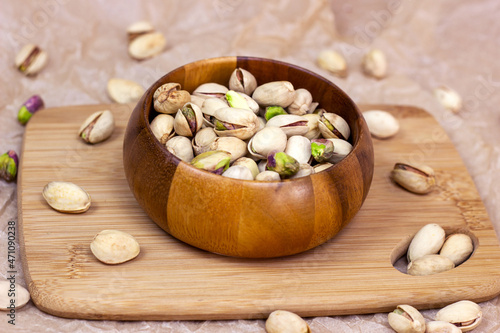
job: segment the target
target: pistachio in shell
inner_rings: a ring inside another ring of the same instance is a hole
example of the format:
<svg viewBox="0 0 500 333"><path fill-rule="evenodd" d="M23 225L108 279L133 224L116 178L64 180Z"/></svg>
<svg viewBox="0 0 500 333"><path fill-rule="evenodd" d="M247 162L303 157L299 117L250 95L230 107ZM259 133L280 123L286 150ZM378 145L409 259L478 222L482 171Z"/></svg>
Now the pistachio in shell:
<svg viewBox="0 0 500 333"><path fill-rule="evenodd" d="M195 89L192 94L198 96L202 98L225 98L225 94L227 93L229 89L223 85L217 83L209 82L210 83L206 83L202 84Z"/></svg>
<svg viewBox="0 0 500 333"><path fill-rule="evenodd" d="M97 259L106 264L119 264L133 259L139 255L140 251L140 247L138 242L133 236L125 232L118 230L103 230L95 236L90 245L91 251Z"/></svg>
<svg viewBox="0 0 500 333"><path fill-rule="evenodd" d="M426 323L426 333L461 333L462 331L456 326L448 322L440 321L431 321Z"/></svg>
<svg viewBox="0 0 500 333"><path fill-rule="evenodd" d="M174 114L187 103L191 101L191 95L186 91L181 89L181 85L177 83L167 83L157 88L153 96L154 108L158 113Z"/></svg>
<svg viewBox="0 0 500 333"><path fill-rule="evenodd" d="M174 119L171 115L165 114L158 114L153 120L150 125L152 131L154 136L160 141L160 143L164 145L175 133L173 131Z"/></svg>
<svg viewBox="0 0 500 333"><path fill-rule="evenodd" d="M399 122L393 115L386 111L380 110L371 110L363 112L363 116L366 122L372 136L379 139L386 139L392 137L398 133L400 128Z"/></svg>
<svg viewBox="0 0 500 333"><path fill-rule="evenodd" d="M281 181L281 177L280 177L279 173L278 173L274 171L267 170L260 172L255 178L255 180L262 181Z"/></svg>
<svg viewBox="0 0 500 333"><path fill-rule="evenodd" d="M319 53L317 58L317 62L319 66L323 69L327 70L333 74L338 76L342 78L346 77L348 73L347 67L347 63L344 57L339 53L333 50L324 50Z"/></svg>
<svg viewBox="0 0 500 333"><path fill-rule="evenodd" d="M135 103L139 101L145 91L143 87L139 84L131 80L124 79L118 78L113 78L108 80L107 87L107 92L110 97L114 102L123 104L130 103Z"/></svg>
<svg viewBox="0 0 500 333"><path fill-rule="evenodd" d="M266 127L279 127L284 131L288 138L295 135L302 135L306 134L309 130L307 123L308 123L308 120L302 116L286 114L284 115L277 115L273 117L266 123Z"/></svg>
<svg viewBox="0 0 500 333"><path fill-rule="evenodd" d="M91 205L91 197L82 187L70 182L54 181L49 183L43 188L42 195L46 201L54 210L65 213L82 213L87 211Z"/></svg>
<svg viewBox="0 0 500 333"><path fill-rule="evenodd" d="M424 333L426 328L425 320L421 313L415 308L409 305L398 305L395 310L388 315L388 321L393 330L399 333Z"/></svg>
<svg viewBox="0 0 500 333"><path fill-rule="evenodd" d="M311 144L310 140L303 136L298 135L294 135L289 138L286 145L285 152L286 153L294 158L301 164L307 164L311 159Z"/></svg>
<svg viewBox="0 0 500 333"><path fill-rule="evenodd" d="M251 138L257 131L259 124L258 117L252 112L248 110L226 107L227 108L222 108L215 111L213 118L216 133L220 136L233 136L243 140Z"/></svg>
<svg viewBox="0 0 500 333"><path fill-rule="evenodd" d="M459 328L463 332L470 331L478 327L482 320L483 315L481 309L479 305L471 301L467 300L464 300L451 304L443 308L436 313L435 320L439 321L443 321L451 323Z"/></svg>
<svg viewBox="0 0 500 333"><path fill-rule="evenodd" d="M217 139L217 135L212 127L206 127L198 131L192 141L192 146L196 156L202 153L210 150L210 145Z"/></svg>
<svg viewBox="0 0 500 333"><path fill-rule="evenodd" d="M33 44L26 44L18 53L15 58L15 65L18 70L25 75L30 76L38 74L45 66L48 60L48 54L44 51L38 46Z"/></svg>
<svg viewBox="0 0 500 333"><path fill-rule="evenodd" d="M309 327L305 321L301 317L296 314L292 312L281 310L276 310L270 314L265 324L266 331L269 333L310 333L311 331Z"/></svg>
<svg viewBox="0 0 500 333"><path fill-rule="evenodd" d="M242 165L246 167L251 171L253 178L255 178L259 173L258 165L257 164L253 159L246 157L240 157L234 161L232 165L234 166L237 165Z"/></svg>
<svg viewBox="0 0 500 333"><path fill-rule="evenodd" d="M114 118L112 113L108 109L103 111L98 111L90 115L84 122L81 126L78 133L82 140L88 143L93 144L101 142L109 138L113 132L115 127Z"/></svg>
<svg viewBox="0 0 500 333"><path fill-rule="evenodd" d="M450 235L445 241L439 253L444 256L452 260L456 266L457 266L464 262L472 253L474 249L473 243L471 237L466 234L459 233Z"/></svg>
<svg viewBox="0 0 500 333"><path fill-rule="evenodd" d="M295 97L293 102L289 105L287 109L289 114L303 115L309 112L312 102L312 95L307 89L301 88L295 90Z"/></svg>
<svg viewBox="0 0 500 333"><path fill-rule="evenodd" d="M364 73L369 76L373 77L377 79L381 79L386 76L387 68L387 61L384 52L379 49L372 49L366 53L363 58L362 63L362 68Z"/></svg>
<svg viewBox="0 0 500 333"><path fill-rule="evenodd" d="M209 150L220 150L225 151L230 153L231 157L231 163L237 159L246 155L247 151L247 143L240 139L235 137L217 137L210 145Z"/></svg>
<svg viewBox="0 0 500 333"><path fill-rule="evenodd" d="M167 141L165 145L168 151L174 155L181 160L189 163L194 157L191 141L187 137L181 136L174 136Z"/></svg>
<svg viewBox="0 0 500 333"><path fill-rule="evenodd" d="M261 159L266 158L269 153L273 151L284 151L287 145L287 137L283 130L278 127L266 127L259 131L249 140L248 145L248 150L251 155Z"/></svg>
<svg viewBox="0 0 500 333"><path fill-rule="evenodd" d="M257 81L254 75L248 71L244 69L240 68L236 68L232 73L229 80L229 89L239 92L242 92L248 95L251 95L257 86Z"/></svg>
<svg viewBox="0 0 500 333"><path fill-rule="evenodd" d="M189 163L198 169L202 169L212 173L220 175L228 169L230 162L231 158L231 154L227 152L223 151L208 151L197 156Z"/></svg>
<svg viewBox="0 0 500 333"><path fill-rule="evenodd" d="M246 167L247 166L239 165L231 165L227 170L222 173L222 176L235 179L248 180L254 180L253 174L252 174L251 170Z"/></svg>
<svg viewBox="0 0 500 333"><path fill-rule="evenodd" d="M433 223L424 226L418 231L412 239L407 252L407 257L408 263L429 254L437 254L440 250L445 240L445 232L443 228L437 224Z"/></svg>
<svg viewBox="0 0 500 333"><path fill-rule="evenodd" d="M307 120L308 131L303 135L310 140L320 138L321 134L318 125L320 117L320 115L318 114L308 114L310 113L301 116Z"/></svg>
<svg viewBox="0 0 500 333"><path fill-rule="evenodd" d="M253 91L252 97L259 105L263 107L268 106L280 106L284 108L288 107L294 101L295 97L295 90L291 82L287 81L273 81L259 86Z"/></svg>
<svg viewBox="0 0 500 333"><path fill-rule="evenodd" d="M420 276L432 275L450 270L455 267L454 263L448 258L438 254L429 254L414 260L408 264L407 268L407 272L409 275Z"/></svg>
<svg viewBox="0 0 500 333"><path fill-rule="evenodd" d="M434 189L436 183L433 169L427 166L421 166L417 167L402 163L396 163L391 173L391 178L399 185L409 191L418 194L426 194L430 192Z"/></svg>
<svg viewBox="0 0 500 333"><path fill-rule="evenodd" d="M167 42L163 34L159 32L149 32L140 35L134 38L129 44L128 48L128 52L131 57L136 60L142 60L153 57L161 53L165 49Z"/></svg>
<svg viewBox="0 0 500 333"><path fill-rule="evenodd" d="M318 123L318 127L320 131L324 138L328 139L329 138L337 138L345 140L349 139L350 133L350 129L348 123L340 116L334 113L323 112L320 116Z"/></svg>
<svg viewBox="0 0 500 333"><path fill-rule="evenodd" d="M177 111L174 121L174 129L177 134L182 136L191 137L195 135L198 130L200 130L203 124L203 116L200 108L196 105L188 101L182 108Z"/></svg>

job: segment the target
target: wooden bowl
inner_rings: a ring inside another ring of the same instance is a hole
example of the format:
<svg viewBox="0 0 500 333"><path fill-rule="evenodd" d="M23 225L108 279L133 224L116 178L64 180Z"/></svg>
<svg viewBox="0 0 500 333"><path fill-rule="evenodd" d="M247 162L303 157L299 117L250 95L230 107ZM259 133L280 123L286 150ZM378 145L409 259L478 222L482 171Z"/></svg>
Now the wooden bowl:
<svg viewBox="0 0 500 333"><path fill-rule="evenodd" d="M333 237L347 224L360 209L369 190L372 181L374 160L370 133L364 120L353 101L333 83L314 73L293 65L269 59L246 57L224 57L197 61L173 70L153 84L146 92L133 111L125 134L123 154L124 168L129 185L138 202L155 223L172 236L195 247L227 256L258 258L285 256L302 252L320 245ZM227 86L231 73L238 67L246 69L254 74L259 84L279 80L288 80L297 88L307 88L322 108L340 115L347 121L351 129L350 141L354 147L351 153L339 163L322 172L306 177L278 182L247 181L228 178L197 169L175 157L154 137L149 124L157 114L153 107L153 94L158 87L168 82L180 83L182 88L191 92L201 83L216 82Z"/></svg>

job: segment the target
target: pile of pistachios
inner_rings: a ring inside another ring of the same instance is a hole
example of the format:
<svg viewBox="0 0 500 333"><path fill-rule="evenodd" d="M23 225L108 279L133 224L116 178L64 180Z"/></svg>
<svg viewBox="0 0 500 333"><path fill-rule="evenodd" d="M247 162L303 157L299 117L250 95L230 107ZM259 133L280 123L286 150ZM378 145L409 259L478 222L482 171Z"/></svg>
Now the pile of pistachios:
<svg viewBox="0 0 500 333"><path fill-rule="evenodd" d="M196 88L192 94L182 89L179 83L167 83L159 87L153 95L154 109L159 113L151 123L151 130L155 136L172 154L198 168L227 177L246 180L279 181L283 179L303 177L325 169L342 160L354 148L348 141L350 134L350 127L341 116L323 109L317 109L318 103L314 103L311 93L305 89L296 89L289 81L274 81L258 86L254 75L242 68L237 68L233 72L228 83L229 87L216 83L205 83Z"/></svg>

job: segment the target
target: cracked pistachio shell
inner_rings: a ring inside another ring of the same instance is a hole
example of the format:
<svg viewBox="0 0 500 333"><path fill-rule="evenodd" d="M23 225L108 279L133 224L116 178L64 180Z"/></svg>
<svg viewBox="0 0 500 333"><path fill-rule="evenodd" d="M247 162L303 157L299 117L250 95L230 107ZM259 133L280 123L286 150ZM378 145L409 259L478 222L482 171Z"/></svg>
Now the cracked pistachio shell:
<svg viewBox="0 0 500 333"><path fill-rule="evenodd" d="M410 262L429 254L437 254L440 250L445 240L445 232L443 228L437 224L427 224L418 231L412 239L407 252L407 258L408 262Z"/></svg>
<svg viewBox="0 0 500 333"><path fill-rule="evenodd" d="M333 156L333 152L334 148L332 142L326 139L314 139L312 140L311 141L311 152L312 156L316 162L321 163L328 162L331 157Z"/></svg>
<svg viewBox="0 0 500 333"><path fill-rule="evenodd" d="M444 256L452 260L456 266L457 266L464 262L472 253L474 248L472 240L470 236L466 234L457 233L449 236L445 241L439 253Z"/></svg>
<svg viewBox="0 0 500 333"><path fill-rule="evenodd" d="M222 176L230 178L245 180L254 180L253 174L252 174L251 170L246 167L247 166L239 165L232 165L234 166L230 166L227 170L222 173Z"/></svg>
<svg viewBox="0 0 500 333"><path fill-rule="evenodd" d="M90 248L95 257L100 261L107 264L119 264L134 259L140 252L140 246L136 239L131 235L125 232L117 230L101 230L94 238L90 245Z"/></svg>
<svg viewBox="0 0 500 333"><path fill-rule="evenodd" d="M170 115L166 114L158 114L153 120L150 125L152 131L155 137L159 140L161 144L165 145L169 138L170 138L175 134L173 131L174 118Z"/></svg>
<svg viewBox="0 0 500 333"><path fill-rule="evenodd" d="M307 164L311 158L311 144L310 140L303 136L296 135L290 137L287 142L285 150L285 153L293 157L301 164Z"/></svg>
<svg viewBox="0 0 500 333"><path fill-rule="evenodd" d="M366 75L371 76L377 79L381 79L381 78L385 77L387 70L387 63L385 54L379 49L372 49L364 55L362 62L362 67L363 71Z"/></svg>
<svg viewBox="0 0 500 333"><path fill-rule="evenodd" d="M318 114L306 114L301 117L303 117L308 121L307 126L308 124L308 132L303 135L310 140L319 138L321 135L318 125L320 117L320 115Z"/></svg>
<svg viewBox="0 0 500 333"><path fill-rule="evenodd" d="M174 121L174 127L175 133L182 136L191 137L195 135L198 130L200 130L203 124L203 114L198 106L188 101L182 108L177 111Z"/></svg>
<svg viewBox="0 0 500 333"><path fill-rule="evenodd" d="M226 108L230 105L224 100L219 98L212 97L210 98L205 98L202 104L201 110L205 117L208 116L213 116L215 115L215 111L222 108Z"/></svg>
<svg viewBox="0 0 500 333"><path fill-rule="evenodd" d="M167 141L165 145L168 151L174 155L181 160L189 163L194 157L191 141L187 137L181 136L174 136Z"/></svg>
<svg viewBox="0 0 500 333"><path fill-rule="evenodd" d="M293 102L289 105L287 109L289 114L304 115L309 112L312 102L312 97L311 93L307 90L303 88L298 88L300 89L295 90L295 98Z"/></svg>
<svg viewBox="0 0 500 333"><path fill-rule="evenodd" d="M161 53L165 49L167 42L165 38L162 33L158 32L150 32L139 35L135 38L129 43L128 52L132 58L137 60L141 60L153 57Z"/></svg>
<svg viewBox="0 0 500 333"><path fill-rule="evenodd" d="M129 43L133 40L139 36L147 33L154 32L155 29L151 23L147 21L139 21L132 24L127 28L127 32L128 38Z"/></svg>
<svg viewBox="0 0 500 333"><path fill-rule="evenodd" d="M246 155L247 151L247 143L239 138L233 137L217 137L210 145L210 150L219 150L228 152L231 154L231 158L230 162L232 163L237 159Z"/></svg>
<svg viewBox="0 0 500 333"><path fill-rule="evenodd" d="M48 60L48 56L46 52L41 49L36 45L32 44L27 44L18 53L15 58L15 65L18 70L22 73L28 76L35 75L39 73L45 66Z"/></svg>
<svg viewBox="0 0 500 333"><path fill-rule="evenodd" d="M187 103L191 101L191 95L186 90L181 90L181 85L177 83L166 83L159 87L155 92L153 96L154 108L158 113L174 114Z"/></svg>
<svg viewBox="0 0 500 333"><path fill-rule="evenodd" d="M248 150L251 155L261 159L265 159L270 152L275 151L284 151L286 147L287 143L287 137L283 130L278 127L265 127L265 128L256 133L248 142Z"/></svg>
<svg viewBox="0 0 500 333"><path fill-rule="evenodd" d="M440 321L431 321L426 323L426 333L461 333L462 331L456 326L448 322Z"/></svg>
<svg viewBox="0 0 500 333"><path fill-rule="evenodd" d="M334 165L333 164L328 162L324 162L326 163L321 163L314 166L313 169L314 169L314 173L318 173L327 169Z"/></svg>
<svg viewBox="0 0 500 333"><path fill-rule="evenodd" d="M28 303L30 299L30 295L27 289L20 285L14 282L14 288L11 287L11 282L8 280L2 280L0 283L0 311L10 311L12 304L11 302L13 301L16 309L18 309L22 307ZM12 293L12 289L14 289L15 293L14 297L10 297L9 293Z"/></svg>
<svg viewBox="0 0 500 333"><path fill-rule="evenodd" d="M426 328L425 322L424 318L418 310L413 307L409 305L398 305L394 311L388 314L388 321L390 326L398 333L424 333Z"/></svg>
<svg viewBox="0 0 500 333"><path fill-rule="evenodd" d="M334 138L330 138L326 140L333 142L333 154L328 161L328 162L333 163L338 163L343 159L352 151L353 147L348 141L340 139Z"/></svg>
<svg viewBox="0 0 500 333"><path fill-rule="evenodd" d="M124 79L117 78L113 78L108 81L107 86L107 91L109 95L114 102L122 104L131 103L135 103L139 101L145 91L142 86L137 83L133 81Z"/></svg>
<svg viewBox="0 0 500 333"><path fill-rule="evenodd" d="M308 176L314 173L314 168L310 165L306 163L301 163L299 167L299 171L294 175L291 177L290 177L291 179L296 178L298 178Z"/></svg>
<svg viewBox="0 0 500 333"><path fill-rule="evenodd" d="M192 141L192 146L196 156L206 151L210 150L210 146L214 141L217 137L216 133L212 127L206 127L197 132L195 136Z"/></svg>
<svg viewBox="0 0 500 333"><path fill-rule="evenodd" d="M227 107L215 111L214 117L217 124L215 126L215 131L218 136L233 136L243 140L251 138L257 131L257 129L260 124L257 116L252 112L247 110Z"/></svg>
<svg viewBox="0 0 500 333"><path fill-rule="evenodd" d="M447 109L455 113L459 111L462 107L462 100L459 94L454 90L450 88L445 86L441 86L434 90L434 95L440 104Z"/></svg>
<svg viewBox="0 0 500 333"><path fill-rule="evenodd" d="M414 260L408 264L407 268L407 272L409 275L420 276L432 275L435 274L453 269L455 266L453 262L449 258L442 256L438 254L429 254Z"/></svg>
<svg viewBox="0 0 500 333"><path fill-rule="evenodd" d="M331 50L324 50L319 53L317 60L318 65L322 68L342 78L347 77L347 64L345 58L339 53L335 51Z"/></svg>
<svg viewBox="0 0 500 333"><path fill-rule="evenodd" d="M82 213L88 210L91 204L91 197L86 191L77 185L70 182L54 181L47 184L42 191L42 195L47 202L54 210L65 213Z"/></svg>
<svg viewBox="0 0 500 333"><path fill-rule="evenodd" d="M204 83L199 86L194 90L192 94L198 96L202 98L225 98L225 96L229 89L223 85L216 83Z"/></svg>
<svg viewBox="0 0 500 333"><path fill-rule="evenodd" d="M393 115L388 112L380 110L371 110L363 112L363 116L367 124L369 129L372 136L379 139L384 139L389 138L395 135L399 132L400 127L399 122Z"/></svg>
<svg viewBox="0 0 500 333"><path fill-rule="evenodd" d="M108 109L103 111L98 111L89 116L84 122L81 126L79 130L79 135L85 142L93 144L101 142L109 138L113 132L115 127L114 118L112 113Z"/></svg>
<svg viewBox="0 0 500 333"><path fill-rule="evenodd" d="M261 172L255 177L255 180L262 181L281 181L281 178L278 172L267 170L265 170Z"/></svg>
<svg viewBox="0 0 500 333"><path fill-rule="evenodd" d="M433 169L427 166L423 166L415 167L405 164L401 163L396 163L391 173L391 178L398 184L407 190L414 193L421 194L425 194L431 192L434 188L436 183Z"/></svg>
<svg viewBox="0 0 500 333"><path fill-rule="evenodd" d="M443 308L436 313L435 320L439 321L443 321L451 323L460 328L462 332L470 331L478 327L482 320L482 313L481 309L479 305L471 301L464 300L449 305Z"/></svg>
<svg viewBox="0 0 500 333"><path fill-rule="evenodd" d="M242 92L248 95L251 95L257 86L257 81L253 74L246 70L241 68L236 68L232 73L229 80L229 89L239 92Z"/></svg>
<svg viewBox="0 0 500 333"><path fill-rule="evenodd" d="M230 162L231 154L225 151L208 151L197 156L189 163L197 168L201 169L220 175L226 170L228 169Z"/></svg>
<svg viewBox="0 0 500 333"><path fill-rule="evenodd" d="M278 115L273 117L266 123L266 127L278 127L282 129L288 137L296 135L302 135L306 134L309 130L307 123L308 123L308 120L302 116L286 114L284 115Z"/></svg>
<svg viewBox="0 0 500 333"><path fill-rule="evenodd" d="M235 108L246 109L251 111L257 115L260 110L260 108L256 101L249 96L243 93L234 91L230 89L226 94L226 99L229 105L230 106Z"/></svg>
<svg viewBox="0 0 500 333"><path fill-rule="evenodd" d="M305 321L299 316L294 313L288 311L280 310L276 310L270 314L265 324L266 331L269 333L310 333L311 331L309 327Z"/></svg>
<svg viewBox="0 0 500 333"><path fill-rule="evenodd" d="M320 118L318 124L319 129L324 138L328 139L329 138L337 138L347 140L350 135L350 129L348 123L340 116L334 113L323 112Z"/></svg>
<svg viewBox="0 0 500 333"><path fill-rule="evenodd" d="M246 157L240 157L234 161L232 165L234 166L237 165L242 165L248 168L251 172L254 179L259 173L259 171L258 166L256 162L250 158Z"/></svg>
<svg viewBox="0 0 500 333"><path fill-rule="evenodd" d="M252 97L259 105L263 107L268 106L280 106L284 108L288 107L294 101L295 97L295 91L293 85L288 81L275 81L266 83L257 87L253 93Z"/></svg>

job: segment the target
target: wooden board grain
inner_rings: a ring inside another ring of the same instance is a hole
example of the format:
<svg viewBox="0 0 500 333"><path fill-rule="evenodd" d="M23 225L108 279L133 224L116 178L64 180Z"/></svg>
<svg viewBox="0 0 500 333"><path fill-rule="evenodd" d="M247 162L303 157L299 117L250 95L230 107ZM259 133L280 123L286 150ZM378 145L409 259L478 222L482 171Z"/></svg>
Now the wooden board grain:
<svg viewBox="0 0 500 333"><path fill-rule="evenodd" d="M301 254L282 258L257 260L231 258L205 252L180 242L168 235L147 217L135 201L125 179L122 163L122 146L125 127L132 109L130 105L92 105L47 109L37 113L27 124L18 183L19 220L22 258L27 281L34 303L43 311L62 317L91 319L154 320L265 318L274 309L286 309L303 316L321 316L391 311L398 304L411 304L421 309L438 307L463 299L482 301L493 298L500 293L500 250L494 230L469 174L445 132L430 115L420 109L404 106L376 106L393 113L401 122L401 131L392 140L374 140L375 158L375 171L371 189L362 209L349 225L327 243ZM475 251L471 258L453 270L426 277L409 276L394 268L393 264L404 252L412 235L426 223L438 223L449 233L460 230L471 234L475 241ZM134 235L141 245L141 253L135 260L119 265L104 265L92 255L89 245L94 235L104 229L119 229ZM85 188L92 196L92 207L84 214L62 214L51 209L42 198L41 192L46 183L56 180L71 181ZM395 162L424 163L434 167L439 187L433 193L424 196L408 193L390 181L388 176ZM109 140L93 146L83 143L77 136L78 127L89 114L105 108L111 109L115 117L117 128Z"/></svg>

